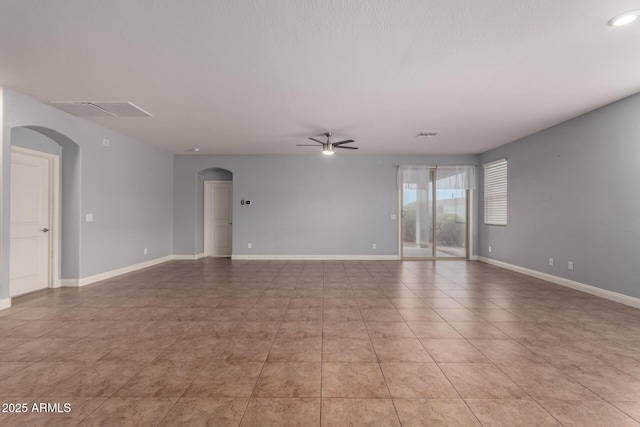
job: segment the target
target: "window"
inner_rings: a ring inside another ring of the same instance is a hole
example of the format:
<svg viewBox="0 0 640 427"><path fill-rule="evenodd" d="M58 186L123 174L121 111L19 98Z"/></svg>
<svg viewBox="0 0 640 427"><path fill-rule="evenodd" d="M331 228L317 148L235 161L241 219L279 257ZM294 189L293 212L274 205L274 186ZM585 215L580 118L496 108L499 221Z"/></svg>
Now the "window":
<svg viewBox="0 0 640 427"><path fill-rule="evenodd" d="M488 225L498 225L507 226L507 158L484 164L484 223Z"/></svg>

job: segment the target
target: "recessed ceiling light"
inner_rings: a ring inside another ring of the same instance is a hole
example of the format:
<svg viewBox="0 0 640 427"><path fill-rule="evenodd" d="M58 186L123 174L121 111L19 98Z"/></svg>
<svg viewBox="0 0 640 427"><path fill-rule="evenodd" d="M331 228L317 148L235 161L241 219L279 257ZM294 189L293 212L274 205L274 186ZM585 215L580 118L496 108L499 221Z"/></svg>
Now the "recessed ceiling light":
<svg viewBox="0 0 640 427"><path fill-rule="evenodd" d="M635 10L626 12L615 17L608 21L608 25L614 27L618 27L626 25L631 23L638 19L640 15L640 10Z"/></svg>
<svg viewBox="0 0 640 427"><path fill-rule="evenodd" d="M440 132L438 131L423 131L416 135L417 138L432 138L437 136Z"/></svg>

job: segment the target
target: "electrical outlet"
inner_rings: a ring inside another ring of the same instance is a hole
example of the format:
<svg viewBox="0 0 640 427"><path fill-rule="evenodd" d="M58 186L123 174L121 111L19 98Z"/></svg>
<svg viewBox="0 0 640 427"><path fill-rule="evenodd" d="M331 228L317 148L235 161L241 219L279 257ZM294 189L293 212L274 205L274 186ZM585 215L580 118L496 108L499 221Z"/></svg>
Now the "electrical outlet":
<svg viewBox="0 0 640 427"><path fill-rule="evenodd" d="M554 260L553 258L549 258L549 262L548 260L550 266L553 266L554 264Z"/></svg>
<svg viewBox="0 0 640 427"><path fill-rule="evenodd" d="M149 254L148 253L148 249L146 248L144 248L143 253L145 255Z"/></svg>
<svg viewBox="0 0 640 427"><path fill-rule="evenodd" d="M92 213L87 213L85 217L86 222L93 222L94 218Z"/></svg>
<svg viewBox="0 0 640 427"><path fill-rule="evenodd" d="M397 215L395 214L391 214L391 220L397 220Z"/></svg>
<svg viewBox="0 0 640 427"><path fill-rule="evenodd" d="M248 249L252 249L252 243L248 243Z"/></svg>
<svg viewBox="0 0 640 427"><path fill-rule="evenodd" d="M108 147L110 146L110 141L107 139L103 139L103 146Z"/></svg>
<svg viewBox="0 0 640 427"><path fill-rule="evenodd" d="M492 247L490 245L488 248L489 253L493 252L492 251Z"/></svg>
<svg viewBox="0 0 640 427"><path fill-rule="evenodd" d="M574 262L570 261L568 263L568 270L573 271L574 269Z"/></svg>
<svg viewBox="0 0 640 427"><path fill-rule="evenodd" d="M377 248L377 244L375 243L373 243L372 246L373 249L376 249Z"/></svg>

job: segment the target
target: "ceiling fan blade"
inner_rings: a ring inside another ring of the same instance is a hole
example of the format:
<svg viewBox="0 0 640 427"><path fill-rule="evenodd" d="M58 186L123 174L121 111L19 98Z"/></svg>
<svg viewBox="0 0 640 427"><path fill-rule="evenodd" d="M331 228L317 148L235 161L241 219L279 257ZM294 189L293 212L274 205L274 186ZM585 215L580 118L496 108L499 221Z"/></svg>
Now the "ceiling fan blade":
<svg viewBox="0 0 640 427"><path fill-rule="evenodd" d="M324 142L323 142L312 137L307 138L309 139L324 145L326 143Z"/></svg>
<svg viewBox="0 0 640 427"><path fill-rule="evenodd" d="M334 148L339 149L350 149L354 150L359 149L359 147L343 146L334 146Z"/></svg>
<svg viewBox="0 0 640 427"><path fill-rule="evenodd" d="M313 144L296 144L296 146L307 146L318 147L317 145Z"/></svg>
<svg viewBox="0 0 640 427"><path fill-rule="evenodd" d="M334 143L331 144L335 145L333 146L345 144L353 142L354 142L356 141L349 139L351 140L346 140Z"/></svg>

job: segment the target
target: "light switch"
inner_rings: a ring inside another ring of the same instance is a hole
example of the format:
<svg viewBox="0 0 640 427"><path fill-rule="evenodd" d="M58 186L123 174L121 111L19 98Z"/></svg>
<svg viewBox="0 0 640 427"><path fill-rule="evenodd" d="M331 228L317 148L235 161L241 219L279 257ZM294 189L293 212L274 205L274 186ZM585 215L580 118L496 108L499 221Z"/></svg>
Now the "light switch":
<svg viewBox="0 0 640 427"><path fill-rule="evenodd" d="M93 222L93 214L89 213L87 214L86 215L86 222Z"/></svg>

